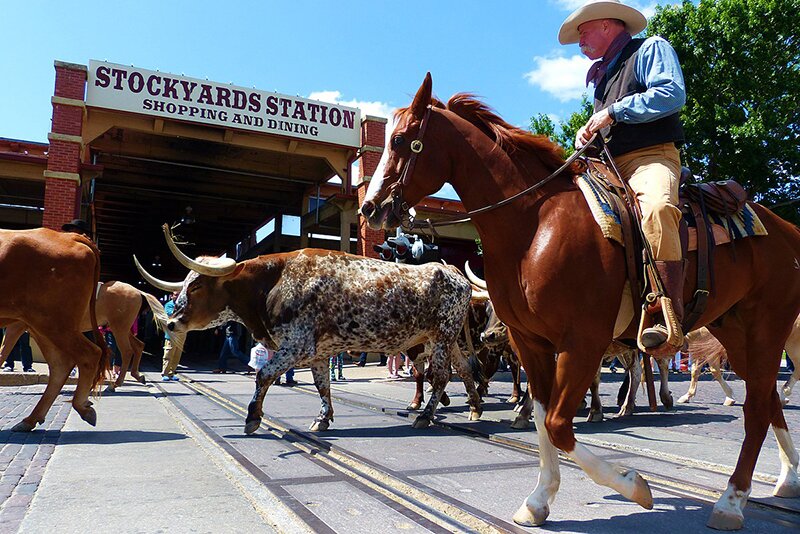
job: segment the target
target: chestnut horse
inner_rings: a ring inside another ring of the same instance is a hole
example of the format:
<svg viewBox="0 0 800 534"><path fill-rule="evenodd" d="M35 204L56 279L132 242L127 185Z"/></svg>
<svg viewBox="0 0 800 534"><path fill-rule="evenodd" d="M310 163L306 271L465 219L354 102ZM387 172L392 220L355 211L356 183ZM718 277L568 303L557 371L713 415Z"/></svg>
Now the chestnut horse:
<svg viewBox="0 0 800 534"><path fill-rule="evenodd" d="M509 327L533 390L535 419L539 434L540 473L537 486L513 517L521 525L544 524L560 483L557 448L565 452L593 481L607 486L648 509L654 505L648 484L635 470L623 470L596 456L574 438L573 417L599 366L604 351L615 336L633 338L638 320L618 320L626 278L623 248L603 236L574 180L581 167L573 164L552 179L546 179L564 164L562 151L546 137L536 136L510 125L469 95L457 94L445 105L431 98L432 82L428 73L409 108L398 111L396 125L388 144L384 174L374 176L360 210L373 228L393 228L408 221L408 209L449 181L470 212L502 201L535 185L535 189L495 208L470 213L482 241L488 290L499 317ZM787 429L775 384L783 346L800 309L800 230L758 204L750 204L770 234L736 241L735 259L728 244L714 248L714 290L696 327L707 326L726 348L734 371L746 382L747 396L744 407L746 433L740 455L726 491L715 505L708 525L713 528L740 529L755 464L769 426L773 427L780 448L781 474L774 493L783 497L800 496L800 480L797 475L798 457ZM695 293L696 254L690 254L685 291L686 301Z"/></svg>

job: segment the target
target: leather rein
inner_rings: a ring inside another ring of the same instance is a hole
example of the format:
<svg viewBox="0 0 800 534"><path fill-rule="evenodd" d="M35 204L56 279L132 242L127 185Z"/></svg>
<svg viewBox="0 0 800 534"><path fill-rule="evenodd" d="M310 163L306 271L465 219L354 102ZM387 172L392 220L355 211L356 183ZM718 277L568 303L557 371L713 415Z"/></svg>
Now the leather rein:
<svg viewBox="0 0 800 534"><path fill-rule="evenodd" d="M537 190L562 173L592 145L597 136L596 132L586 144L572 154L565 163L544 179L512 196L493 204L469 211L463 217L434 221L425 218L424 224L419 224L411 214L409 206L403 199L403 189L413 173L417 158L424 148L423 139L431 114L432 106L428 105L424 114L417 137L410 144L411 155L406 162L399 180L389 186L389 191L392 197L392 205L391 209L403 229L412 230L418 227L426 227L436 234L435 227L447 226L469 222L474 216L491 211L506 205L527 194Z"/></svg>

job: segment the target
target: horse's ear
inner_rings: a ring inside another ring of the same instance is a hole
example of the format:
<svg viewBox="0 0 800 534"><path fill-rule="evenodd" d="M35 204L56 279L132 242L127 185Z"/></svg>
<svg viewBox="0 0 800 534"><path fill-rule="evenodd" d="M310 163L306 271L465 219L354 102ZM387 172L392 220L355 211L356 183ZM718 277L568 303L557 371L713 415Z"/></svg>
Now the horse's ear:
<svg viewBox="0 0 800 534"><path fill-rule="evenodd" d="M418 117L422 117L427 106L431 103L432 89L432 79L429 71L417 92L411 105L410 110L413 116Z"/></svg>

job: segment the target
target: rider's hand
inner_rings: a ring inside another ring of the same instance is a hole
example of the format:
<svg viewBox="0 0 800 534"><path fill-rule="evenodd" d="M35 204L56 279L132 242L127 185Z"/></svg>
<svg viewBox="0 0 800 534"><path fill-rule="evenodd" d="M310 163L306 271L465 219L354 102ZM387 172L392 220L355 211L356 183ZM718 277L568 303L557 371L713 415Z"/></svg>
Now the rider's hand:
<svg viewBox="0 0 800 534"><path fill-rule="evenodd" d="M610 115L607 108L606 108L592 115L586 124L578 130L575 142L575 147L578 149L588 143L594 133L614 123L614 121Z"/></svg>

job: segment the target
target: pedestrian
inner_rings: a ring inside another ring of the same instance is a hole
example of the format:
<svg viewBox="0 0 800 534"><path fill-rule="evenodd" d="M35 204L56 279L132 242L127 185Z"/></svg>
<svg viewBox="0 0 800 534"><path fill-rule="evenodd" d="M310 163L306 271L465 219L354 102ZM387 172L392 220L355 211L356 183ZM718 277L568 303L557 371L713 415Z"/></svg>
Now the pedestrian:
<svg viewBox="0 0 800 534"><path fill-rule="evenodd" d="M678 326L684 317L682 300L684 269L679 231L681 212L678 206L678 189L681 167L679 147L685 140L679 114L686 100L685 83L677 55L672 46L660 36L632 39L647 26L647 20L641 12L616 0L594 1L586 3L571 14L561 26L558 37L561 44L579 43L582 53L595 62L587 73L586 84L594 84L594 114L577 133L575 143L577 149L588 143L595 133L600 133L622 176L635 193L642 212L642 230L652 252L658 274L663 283L664 297L671 300ZM655 324L642 332L641 340L644 348L658 348L667 340L667 331L661 311L662 306L666 307L666 300L662 299L648 310Z"/></svg>
<svg viewBox="0 0 800 534"><path fill-rule="evenodd" d="M402 362L401 370L400 374L405 377L409 378L413 376L413 363L410 358L407 354L401 352Z"/></svg>
<svg viewBox="0 0 800 534"><path fill-rule="evenodd" d="M329 358L330 376L330 381L337 381L337 376L336 371L338 371L338 381L345 381L342 370L343 368L343 362L344 352L341 352L336 355L334 355Z"/></svg>
<svg viewBox="0 0 800 534"><path fill-rule="evenodd" d="M228 321L224 327L225 339L219 354L218 367L211 372L216 373L228 373L227 362L229 356L233 356L247 366L250 358L239 349L239 340L241 333L241 325L235 321ZM248 365L248 371L253 371L251 370Z"/></svg>
<svg viewBox="0 0 800 534"><path fill-rule="evenodd" d="M250 359L248 364L254 371L258 371L265 366L268 361L272 358L273 352L265 346L261 342L257 342L251 349L250 354Z"/></svg>
<svg viewBox="0 0 800 534"><path fill-rule="evenodd" d="M357 361L354 365L360 367L365 367L367 358L367 352L362 351ZM347 351L350 352L351 356L353 356L353 351Z"/></svg>
<svg viewBox="0 0 800 534"><path fill-rule="evenodd" d="M165 336L163 348L162 377L162 381L166 382L172 380L177 382L180 378L175 374L178 363L181 357L182 349L173 345L168 328L164 332ZM177 292L173 292L170 298L164 307L167 316L171 317L175 309L175 302L180 294Z"/></svg>
<svg viewBox="0 0 800 534"><path fill-rule="evenodd" d="M615 357L612 361L609 366L609 369L611 373L615 374L617 373L617 369L616 366L618 362L618 359Z"/></svg>
<svg viewBox="0 0 800 534"><path fill-rule="evenodd" d="M284 383L281 382L281 378L280 376L276 379L275 384L280 386L293 387L299 383L294 379L295 370L293 367L286 371L285 376L286 379Z"/></svg>
<svg viewBox="0 0 800 534"><path fill-rule="evenodd" d="M392 379L396 379L400 378L398 374L398 369L399 353L392 353L394 354L388 355L386 364L388 373L389 373L388 378Z"/></svg>
<svg viewBox="0 0 800 534"><path fill-rule="evenodd" d="M16 360L20 360L23 372L30 373L34 373L33 364L32 351L30 345L30 334L26 330L20 337L10 353L9 354L4 365L4 372L14 372L14 364Z"/></svg>
<svg viewBox="0 0 800 534"><path fill-rule="evenodd" d="M114 381L118 377L121 371L122 359L120 351L113 334L109 327L104 325L102 325L97 328L103 336L110 351L112 356L112 376Z"/></svg>

